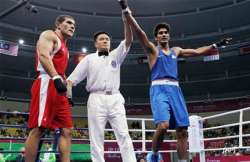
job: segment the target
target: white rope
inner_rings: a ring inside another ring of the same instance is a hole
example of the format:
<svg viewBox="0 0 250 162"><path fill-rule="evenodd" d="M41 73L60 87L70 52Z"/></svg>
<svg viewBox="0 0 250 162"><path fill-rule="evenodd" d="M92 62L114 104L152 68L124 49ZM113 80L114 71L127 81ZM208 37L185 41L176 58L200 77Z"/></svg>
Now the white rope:
<svg viewBox="0 0 250 162"><path fill-rule="evenodd" d="M240 135L236 135L232 136L228 136L222 137L208 138L204 138L204 141L219 140L230 139L234 138L238 138L239 136Z"/></svg>
<svg viewBox="0 0 250 162"><path fill-rule="evenodd" d="M237 113L241 111L245 111L250 110L250 107L246 107L248 108L238 109L240 110L235 110L227 112L214 115L206 117L203 117L202 120L205 120L219 117L231 114Z"/></svg>

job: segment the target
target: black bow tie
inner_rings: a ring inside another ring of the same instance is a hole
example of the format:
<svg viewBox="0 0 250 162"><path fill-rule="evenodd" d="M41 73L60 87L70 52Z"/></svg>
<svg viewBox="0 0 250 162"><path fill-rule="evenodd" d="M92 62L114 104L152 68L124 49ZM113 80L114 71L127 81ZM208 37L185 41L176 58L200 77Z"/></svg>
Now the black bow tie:
<svg viewBox="0 0 250 162"><path fill-rule="evenodd" d="M107 51L100 51L99 53L98 51L98 56L108 56L109 54L109 52Z"/></svg>

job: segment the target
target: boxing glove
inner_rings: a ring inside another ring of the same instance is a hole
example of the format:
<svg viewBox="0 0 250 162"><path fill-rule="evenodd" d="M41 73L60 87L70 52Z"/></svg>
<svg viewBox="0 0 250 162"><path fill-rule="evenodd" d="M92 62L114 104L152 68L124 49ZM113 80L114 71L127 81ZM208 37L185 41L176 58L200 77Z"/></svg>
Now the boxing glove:
<svg viewBox="0 0 250 162"><path fill-rule="evenodd" d="M52 78L54 82L54 85L56 89L59 94L66 92L67 90L66 86L63 82L63 80L61 76L59 75L57 75Z"/></svg>
<svg viewBox="0 0 250 162"><path fill-rule="evenodd" d="M233 38L224 38L218 42L213 44L214 47L217 48L228 45L232 39Z"/></svg>
<svg viewBox="0 0 250 162"><path fill-rule="evenodd" d="M127 0L118 0L119 3L122 9L123 10L127 8Z"/></svg>

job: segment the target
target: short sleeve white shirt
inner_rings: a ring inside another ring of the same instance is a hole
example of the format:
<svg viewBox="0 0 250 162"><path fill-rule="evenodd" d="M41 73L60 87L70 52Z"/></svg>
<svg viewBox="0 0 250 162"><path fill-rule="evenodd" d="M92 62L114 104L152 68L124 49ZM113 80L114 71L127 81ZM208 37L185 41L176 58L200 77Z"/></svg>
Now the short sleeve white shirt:
<svg viewBox="0 0 250 162"><path fill-rule="evenodd" d="M125 58L130 48L126 49L125 40L123 40L116 49L115 49L110 52L108 56L100 56L98 55L98 51L95 53L90 54L83 58L68 78L67 80L73 81L73 85L76 85L86 78L87 78L87 82L86 89L88 92L103 91L113 91L111 92L119 91L120 83L120 69L121 65Z"/></svg>

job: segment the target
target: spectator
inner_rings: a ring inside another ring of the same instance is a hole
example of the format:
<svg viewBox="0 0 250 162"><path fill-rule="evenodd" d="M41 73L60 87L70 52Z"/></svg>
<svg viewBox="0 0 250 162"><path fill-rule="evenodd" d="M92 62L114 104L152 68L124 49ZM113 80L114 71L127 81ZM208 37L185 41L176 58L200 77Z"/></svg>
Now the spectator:
<svg viewBox="0 0 250 162"><path fill-rule="evenodd" d="M16 158L16 162L25 162L25 149L23 146L20 150L20 152L17 156Z"/></svg>
<svg viewBox="0 0 250 162"><path fill-rule="evenodd" d="M50 144L49 143L45 143L45 151L49 151L47 152L45 152L43 158L42 157L41 162L55 162L56 160L56 156L54 152L52 152L52 148Z"/></svg>
<svg viewBox="0 0 250 162"><path fill-rule="evenodd" d="M5 157L3 153L1 153L4 149L2 148L0 148L0 162L4 162L7 161L7 160L10 156L10 154L9 154L6 156Z"/></svg>
<svg viewBox="0 0 250 162"><path fill-rule="evenodd" d="M141 157L137 159L137 162L146 162L144 158L142 157Z"/></svg>

